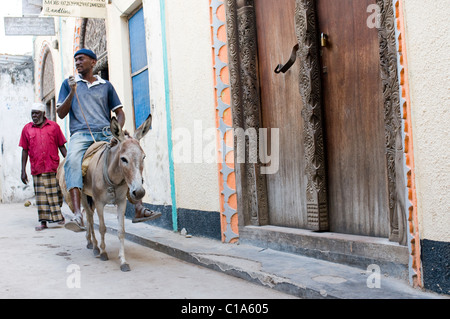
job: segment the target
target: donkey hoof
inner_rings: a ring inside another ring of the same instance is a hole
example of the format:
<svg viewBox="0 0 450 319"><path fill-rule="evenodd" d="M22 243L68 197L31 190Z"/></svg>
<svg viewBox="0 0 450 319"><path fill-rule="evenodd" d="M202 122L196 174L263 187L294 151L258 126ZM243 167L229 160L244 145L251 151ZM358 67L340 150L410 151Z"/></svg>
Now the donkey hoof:
<svg viewBox="0 0 450 319"><path fill-rule="evenodd" d="M93 253L95 257L98 257L100 255L100 251L98 247L94 247L96 248L93 248Z"/></svg>
<svg viewBox="0 0 450 319"><path fill-rule="evenodd" d="M108 256L106 252L104 252L100 254L100 260L105 261L109 260Z"/></svg>
<svg viewBox="0 0 450 319"><path fill-rule="evenodd" d="M93 249L93 243L91 242L89 242L86 247L88 249Z"/></svg>
<svg viewBox="0 0 450 319"><path fill-rule="evenodd" d="M123 272L127 272L131 271L129 264L125 263L124 265L123 263L120 267L121 271Z"/></svg>

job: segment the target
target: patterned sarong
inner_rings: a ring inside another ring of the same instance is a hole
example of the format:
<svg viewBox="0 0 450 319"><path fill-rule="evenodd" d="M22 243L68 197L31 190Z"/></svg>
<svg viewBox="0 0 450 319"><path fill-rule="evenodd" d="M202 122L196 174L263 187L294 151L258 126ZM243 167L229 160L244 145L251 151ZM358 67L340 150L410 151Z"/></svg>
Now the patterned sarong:
<svg viewBox="0 0 450 319"><path fill-rule="evenodd" d="M63 203L63 198L58 181L56 177L56 173L46 173L39 175L33 176L33 181L36 198L36 204L38 209L39 219L40 222L46 221L52 223L59 222L64 220L63 216L61 212L61 207Z"/></svg>

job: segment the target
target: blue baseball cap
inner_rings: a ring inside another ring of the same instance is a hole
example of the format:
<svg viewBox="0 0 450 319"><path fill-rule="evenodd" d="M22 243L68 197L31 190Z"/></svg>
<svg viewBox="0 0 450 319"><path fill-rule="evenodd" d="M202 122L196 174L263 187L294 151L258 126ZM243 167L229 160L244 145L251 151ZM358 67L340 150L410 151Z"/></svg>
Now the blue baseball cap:
<svg viewBox="0 0 450 319"><path fill-rule="evenodd" d="M83 54L90 57L91 58L95 60L97 60L97 58L96 54L92 51L88 49L85 48L78 50L74 55L75 58L77 55Z"/></svg>

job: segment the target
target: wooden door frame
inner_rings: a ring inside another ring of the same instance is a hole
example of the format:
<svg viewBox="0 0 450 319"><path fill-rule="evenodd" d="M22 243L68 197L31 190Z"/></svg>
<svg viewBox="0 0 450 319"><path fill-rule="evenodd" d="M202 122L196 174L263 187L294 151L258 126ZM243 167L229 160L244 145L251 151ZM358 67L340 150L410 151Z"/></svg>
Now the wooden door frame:
<svg viewBox="0 0 450 319"><path fill-rule="evenodd" d="M303 100L304 137L307 187L307 207L308 227L313 231L329 231L327 192L326 160L324 145L321 81L316 4L316 0L296 0L295 21L297 39L300 47L297 60L301 65L299 89ZM385 146L389 207L390 240L406 245L407 240L406 229L406 193L402 130L402 117L401 113L398 75L394 9L392 0L377 0L380 12L378 33L380 46L380 66L383 91L385 132L386 142ZM225 0L231 93L231 102L233 118L233 128L253 128L257 131L262 126L258 76L258 61L256 19L254 0ZM239 226L253 225L260 226L269 224L266 183L265 176L259 173L260 163L237 163L235 153L235 166L239 219Z"/></svg>

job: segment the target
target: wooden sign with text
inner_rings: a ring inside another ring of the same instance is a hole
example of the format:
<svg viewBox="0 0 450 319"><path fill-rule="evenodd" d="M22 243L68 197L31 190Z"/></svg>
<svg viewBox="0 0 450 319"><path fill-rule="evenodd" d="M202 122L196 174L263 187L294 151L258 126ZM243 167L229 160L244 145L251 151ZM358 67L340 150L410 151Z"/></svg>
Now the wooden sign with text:
<svg viewBox="0 0 450 319"><path fill-rule="evenodd" d="M93 18L106 18L106 0L43 0L43 14L47 16L61 16L70 17Z"/></svg>

